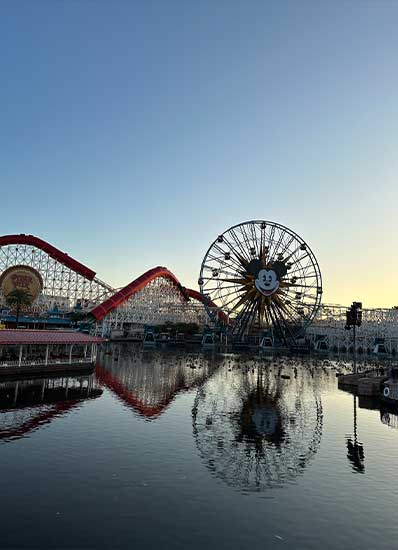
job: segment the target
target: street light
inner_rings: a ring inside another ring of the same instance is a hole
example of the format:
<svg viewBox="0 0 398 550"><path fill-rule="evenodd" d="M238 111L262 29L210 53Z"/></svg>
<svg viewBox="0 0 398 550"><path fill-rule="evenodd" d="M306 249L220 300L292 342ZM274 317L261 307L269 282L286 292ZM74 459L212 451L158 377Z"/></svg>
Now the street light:
<svg viewBox="0 0 398 550"><path fill-rule="evenodd" d="M362 323L362 302L353 302L350 309L346 310L346 322L345 329L349 331L353 327L353 342L354 350L353 348L354 358L354 373L357 374L356 355L356 327L360 327Z"/></svg>

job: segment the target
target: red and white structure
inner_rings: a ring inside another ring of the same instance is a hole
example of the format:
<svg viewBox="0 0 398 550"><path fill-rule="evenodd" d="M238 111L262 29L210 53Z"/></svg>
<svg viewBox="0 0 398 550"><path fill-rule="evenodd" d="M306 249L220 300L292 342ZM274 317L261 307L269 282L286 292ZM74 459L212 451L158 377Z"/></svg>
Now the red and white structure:
<svg viewBox="0 0 398 550"><path fill-rule="evenodd" d="M86 312L103 301L109 296L114 293L114 289L96 277L96 273L92 270L50 244L35 236L22 234L18 235L8 235L0 237L0 275L13 266L29 266L39 273L43 282L43 290L38 299L32 305L33 313L43 313L57 306L61 311L71 311L77 306ZM0 295L1 305L5 305L4 297Z"/></svg>
<svg viewBox="0 0 398 550"><path fill-rule="evenodd" d="M173 323L181 322L190 323L196 323L201 326L206 325L209 321L207 312L203 306L203 297L199 292L183 287L174 274L164 267L159 266L148 271L111 296L107 300L91 310L91 314L97 322L101 335L108 336L114 331L128 330L137 325ZM217 309L213 303L209 302L208 306Z"/></svg>
<svg viewBox="0 0 398 550"><path fill-rule="evenodd" d="M163 324L167 322L194 322L203 327L218 318L225 323L229 323L228 312L211 300L209 295L184 287L169 269L159 266L149 270L122 288L116 289L98 278L96 272L46 241L32 235L19 234L0 236L0 279L8 269L19 266L31 268L39 274L42 282L42 290L26 314L46 317L49 311L55 308L65 315L76 310L91 314L96 324L96 334L109 337L114 330L127 333L135 326ZM394 309L364 309L362 326L357 333L357 345L365 349L370 348L376 337L384 337L389 350L398 352L398 311ZM352 337L350 331L344 331L346 306L326 305L320 306L315 318L307 331L307 336L315 340L321 336L327 336L330 347L349 348ZM0 315L7 310L7 304L0 287Z"/></svg>
<svg viewBox="0 0 398 550"><path fill-rule="evenodd" d="M45 316L51 310L56 307L59 312L66 313L76 310L91 314L96 323L97 333L107 337L115 330L129 330L133 325L160 324L167 322L193 322L203 325L208 323L208 316L203 304L204 299L199 292L183 287L174 274L165 267L156 267L148 271L121 289L116 289L100 280L94 271L52 245L35 236L21 234L0 236L0 277L11 267L30 267L38 273L43 283L43 290L29 309L28 314ZM7 308L6 298L0 294L0 305L3 309ZM208 307L215 305L209 302Z"/></svg>

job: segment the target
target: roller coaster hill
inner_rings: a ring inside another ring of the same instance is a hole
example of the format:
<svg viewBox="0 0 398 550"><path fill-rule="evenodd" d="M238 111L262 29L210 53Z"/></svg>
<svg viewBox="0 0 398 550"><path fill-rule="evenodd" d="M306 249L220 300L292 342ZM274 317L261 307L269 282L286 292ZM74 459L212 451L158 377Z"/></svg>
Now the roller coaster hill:
<svg viewBox="0 0 398 550"><path fill-rule="evenodd" d="M16 290L23 290L31 297L31 303L23 306L18 319L18 327L35 329L85 327L89 324L89 329L108 338L113 333L127 333L145 326L162 325L168 323L196 324L202 327L209 323L208 314L204 306L206 299L198 291L183 287L175 275L165 267L154 267L122 288L115 288L98 278L94 271L64 252L38 237L31 235L20 234L0 236L0 317L3 327L15 328L17 319L16 305L10 303L9 296ZM220 311L217 315L221 320L223 316ZM217 307L209 302L209 308Z"/></svg>
<svg viewBox="0 0 398 550"><path fill-rule="evenodd" d="M0 319L2 328L28 328L39 329L79 328L104 337L120 336L127 337L144 331L146 327L158 327L168 324L189 324L198 326L200 332L208 330L225 335L232 342L252 341L258 344L265 340L273 345L291 345L304 340L314 348L348 353L352 347L352 334L345 329L347 306L321 304L322 282L319 266L309 245L293 231L279 224L262 220L256 220L236 225L218 235L206 253L201 266L198 281L199 290L186 288L168 268L160 266L150 269L122 288L115 288L100 279L94 271L51 244L33 235L7 235L0 237ZM357 332L356 344L358 351L366 352L378 345L384 347L385 352L395 354L398 350L398 309L362 309L362 326ZM19 305L17 296L22 293L30 298Z"/></svg>

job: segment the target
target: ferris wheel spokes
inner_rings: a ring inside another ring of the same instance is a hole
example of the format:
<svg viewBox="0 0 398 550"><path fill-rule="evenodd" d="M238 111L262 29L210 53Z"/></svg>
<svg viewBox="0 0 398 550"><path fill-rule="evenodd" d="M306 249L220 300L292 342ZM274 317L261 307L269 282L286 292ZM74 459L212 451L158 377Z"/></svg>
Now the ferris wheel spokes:
<svg viewBox="0 0 398 550"><path fill-rule="evenodd" d="M220 234L210 247L202 263L199 279L200 290L231 320L231 329L238 339L261 330L274 329L285 338L286 333L291 340L312 321L319 307L322 290L321 274L316 259L308 245L295 233L282 225L267 221L261 220L239 224ZM209 314L214 317L214 312L209 310Z"/></svg>

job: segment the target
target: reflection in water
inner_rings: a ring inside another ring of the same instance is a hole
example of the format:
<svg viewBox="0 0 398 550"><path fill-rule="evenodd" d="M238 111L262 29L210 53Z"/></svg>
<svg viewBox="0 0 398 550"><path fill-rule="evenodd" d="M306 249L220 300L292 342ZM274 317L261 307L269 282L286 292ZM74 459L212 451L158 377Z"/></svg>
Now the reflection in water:
<svg viewBox="0 0 398 550"><path fill-rule="evenodd" d="M397 417L383 415L381 423L379 409L364 412L358 398L358 438L366 444L366 475L351 475L344 436L353 426L353 397L337 389L336 371L346 368L340 363L306 357L299 361L242 355L206 356L168 350L145 353L130 346L110 345L98 368L99 376L110 385L97 400L77 401L100 393L89 390L87 379L59 379L26 381L0 384L0 420L2 464L2 548L57 548L64 542L74 548L170 548L176 550L214 548L233 550L289 547L299 550L366 548L391 550L397 538L396 516L398 496L394 482L398 460L397 432L390 427ZM71 410L49 426L46 422ZM91 377L92 389L102 382ZM27 433L28 437L12 442Z"/></svg>
<svg viewBox="0 0 398 550"><path fill-rule="evenodd" d="M319 388L319 377L314 377L311 368L296 368L296 363L290 359L270 359L268 364L254 360L249 362L237 357L231 357L227 368L222 368L198 390L192 413L194 434L199 452L210 470L225 482L244 491L259 491L292 482L304 469L319 448L322 432L323 414Z"/></svg>
<svg viewBox="0 0 398 550"><path fill-rule="evenodd" d="M375 411L378 411L380 420L382 424L389 427L393 429L398 429L398 411L396 406L381 402L372 398L365 398L358 395L358 400L359 408L362 408Z"/></svg>
<svg viewBox="0 0 398 550"><path fill-rule="evenodd" d="M356 395L356 389L343 387L338 390L353 395L353 433L346 436L347 457L354 473L365 473L365 454L363 444L358 439L358 431L357 408L375 411L379 411L380 419L381 423L392 428L398 429L398 415L395 407L389 406L373 396ZM363 362L362 370L369 370L369 367L374 367L379 364L369 361L369 365ZM384 374L386 370L386 366L382 367L380 365L379 370L380 374ZM387 365L393 365L390 361Z"/></svg>
<svg viewBox="0 0 398 550"><path fill-rule="evenodd" d="M393 412L389 410L381 408L380 413L380 418L382 423L392 428L397 429L398 429L398 416L397 412Z"/></svg>
<svg viewBox="0 0 398 550"><path fill-rule="evenodd" d="M132 408L146 419L153 420L163 413L179 392L186 391L203 383L219 366L221 360L220 356L209 355L197 353L189 353L185 351L158 350L143 350L141 346L124 345L112 346L112 355L103 354L97 366L96 376L99 381L114 393L127 405Z"/></svg>
<svg viewBox="0 0 398 550"><path fill-rule="evenodd" d="M352 466L353 471L359 473L365 473L364 459L365 457L364 453L363 444L358 441L357 413L357 397L358 396L354 395L354 406L353 415L354 423L353 432L353 437L346 437L347 457Z"/></svg>
<svg viewBox="0 0 398 550"><path fill-rule="evenodd" d="M21 438L38 428L50 422L55 418L66 413L77 406L85 400L97 397L102 394L102 390L95 386L93 375L76 378L72 377L11 381L0 383L0 440L7 441Z"/></svg>

